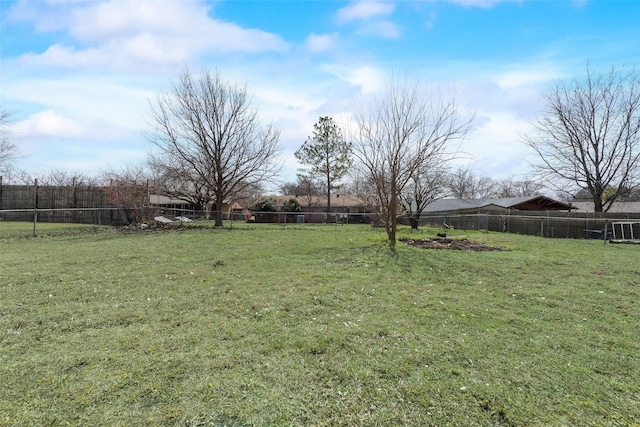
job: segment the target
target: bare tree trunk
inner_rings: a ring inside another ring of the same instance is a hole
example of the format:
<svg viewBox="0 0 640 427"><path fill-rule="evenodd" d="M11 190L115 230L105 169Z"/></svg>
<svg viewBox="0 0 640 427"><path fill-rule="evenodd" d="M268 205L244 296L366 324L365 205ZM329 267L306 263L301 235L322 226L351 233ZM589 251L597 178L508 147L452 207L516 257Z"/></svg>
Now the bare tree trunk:
<svg viewBox="0 0 640 427"><path fill-rule="evenodd" d="M327 223L331 222L330 221L331 209L331 192L330 181L328 178L327 187Z"/></svg>
<svg viewBox="0 0 640 427"><path fill-rule="evenodd" d="M215 227L222 227L223 225L223 215L224 203L224 199L221 197L216 196L215 209L214 218L215 216Z"/></svg>

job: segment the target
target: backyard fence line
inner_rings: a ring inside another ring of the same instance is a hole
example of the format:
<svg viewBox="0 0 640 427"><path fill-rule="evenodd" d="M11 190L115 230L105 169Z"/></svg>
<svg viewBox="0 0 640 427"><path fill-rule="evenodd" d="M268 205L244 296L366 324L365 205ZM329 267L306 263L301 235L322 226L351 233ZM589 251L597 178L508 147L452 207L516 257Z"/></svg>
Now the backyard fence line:
<svg viewBox="0 0 640 427"><path fill-rule="evenodd" d="M540 211L526 214L493 212L469 213L432 213L419 215L418 227L430 227L463 230L481 230L556 238L589 239L640 239L640 213L620 213L610 214L547 212ZM53 208L43 207L39 204L38 208L22 209L0 209L0 228L2 221L34 222L34 234L36 222L75 223L118 226L152 221L156 218L161 221L179 221L191 219L214 220L216 212L212 211L147 206L133 209L125 209L114 207ZM374 226L381 226L377 214L365 212L358 213L305 211L297 212L256 212L222 211L223 221L290 224L313 223L348 224L370 224ZM410 215L398 216L398 224L411 227Z"/></svg>

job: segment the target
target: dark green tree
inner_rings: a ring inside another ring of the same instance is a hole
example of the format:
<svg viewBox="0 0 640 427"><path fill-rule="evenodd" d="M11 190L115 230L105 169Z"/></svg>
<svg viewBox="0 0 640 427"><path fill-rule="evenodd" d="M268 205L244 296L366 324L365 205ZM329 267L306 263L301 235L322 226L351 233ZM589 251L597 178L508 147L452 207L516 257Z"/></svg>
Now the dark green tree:
<svg viewBox="0 0 640 427"><path fill-rule="evenodd" d="M290 198L282 207L282 211L286 213L297 213L302 211L301 205L300 204L298 200L294 198Z"/></svg>
<svg viewBox="0 0 640 427"><path fill-rule="evenodd" d="M278 215L278 207L275 199L271 198L263 198L253 203L249 208L251 212L255 215L255 222L266 223L276 222Z"/></svg>
<svg viewBox="0 0 640 427"><path fill-rule="evenodd" d="M302 175L311 178L321 178L326 185L327 197L327 212L331 212L330 198L332 190L339 188L339 182L349 170L352 164L352 144L344 139L342 132L331 117L324 116L315 124L313 133L295 153L296 159L308 168L304 169Z"/></svg>

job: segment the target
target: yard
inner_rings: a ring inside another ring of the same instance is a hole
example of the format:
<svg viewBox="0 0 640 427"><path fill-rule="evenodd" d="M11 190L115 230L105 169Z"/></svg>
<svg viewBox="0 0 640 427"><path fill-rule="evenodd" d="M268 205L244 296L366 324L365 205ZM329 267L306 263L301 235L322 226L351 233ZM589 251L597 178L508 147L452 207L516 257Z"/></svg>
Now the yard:
<svg viewBox="0 0 640 427"><path fill-rule="evenodd" d="M0 425L219 426L312 425L513 426L568 425L640 426L640 247L633 245L604 245L602 241L552 239L496 233L447 231L447 238L467 240L503 250L488 251L436 250L398 243L395 257L386 247L384 230L366 225L310 225L234 224L232 229L188 228L140 231L40 223L37 237L30 237L26 223L0 222ZM400 237L416 239L433 238L442 230L429 229L413 232L401 228Z"/></svg>

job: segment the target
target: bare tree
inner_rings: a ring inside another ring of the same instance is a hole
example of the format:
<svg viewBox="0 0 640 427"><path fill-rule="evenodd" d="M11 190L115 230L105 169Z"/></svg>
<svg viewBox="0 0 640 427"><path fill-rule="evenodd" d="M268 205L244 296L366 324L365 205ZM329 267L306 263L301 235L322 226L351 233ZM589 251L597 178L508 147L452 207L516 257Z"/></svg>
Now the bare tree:
<svg viewBox="0 0 640 427"><path fill-rule="evenodd" d="M155 212L150 205L150 195L153 190L152 181L149 171L145 169L141 164L133 165L126 165L117 170L108 170L102 172L102 178L110 203L121 209L121 214L126 211L126 217L124 222L131 221L135 223L139 223L151 220Z"/></svg>
<svg viewBox="0 0 640 427"><path fill-rule="evenodd" d="M573 184L588 191L592 198L595 212L606 212L624 191L632 190L640 185L640 77L636 69L619 71L613 68L608 74L595 74L587 67L586 78L557 83L546 96L546 110L534 124L535 130L533 134L523 137L523 141L537 153L540 162L536 165L540 174L555 180L555 185L559 190Z"/></svg>
<svg viewBox="0 0 640 427"><path fill-rule="evenodd" d="M524 197L537 195L543 187L541 182L528 179L518 180L512 177L511 177L496 181L496 197L503 198Z"/></svg>
<svg viewBox="0 0 640 427"><path fill-rule="evenodd" d="M458 199L479 199L496 197L496 189L497 183L492 178L477 174L467 168L460 168L449 174L447 180L447 186L449 191L452 196Z"/></svg>
<svg viewBox="0 0 640 427"><path fill-rule="evenodd" d="M319 182L308 175L298 174L296 182L288 182L281 185L280 190L283 195L292 195L302 200L305 207L310 208L317 206L319 202L318 196L324 193L323 184Z"/></svg>
<svg viewBox="0 0 640 427"><path fill-rule="evenodd" d="M201 177L197 171L190 167L190 163L183 159L164 153L155 153L150 155L148 161L153 175L154 189L157 193L173 199L180 200L192 204L199 210L204 210L215 198L215 194L208 182Z"/></svg>
<svg viewBox="0 0 640 427"><path fill-rule="evenodd" d="M445 169L440 165L432 165L425 163L418 168L411 178L404 191L400 195L401 204L405 211L409 216L412 228L417 228L419 219L421 214L428 205L434 201L444 196L446 185Z"/></svg>
<svg viewBox="0 0 640 427"><path fill-rule="evenodd" d="M10 139L11 133L9 129L9 125L12 112L6 110L0 107L0 172L4 169L10 167L9 162L18 155L18 149L16 145L12 143Z"/></svg>
<svg viewBox="0 0 640 427"><path fill-rule="evenodd" d="M150 162L162 176L172 181L172 195L182 193L183 197L199 197L215 203L215 226L222 226L224 201L244 192L248 188L271 178L279 171L274 162L278 149L279 131L271 125L263 126L259 122L256 109L251 108L251 100L244 86L239 86L223 80L217 71L213 72L203 69L201 75L196 78L187 70L181 73L178 80L172 87L170 92L160 95L153 106L151 115L154 131L148 139L160 150L150 156Z"/></svg>
<svg viewBox="0 0 640 427"><path fill-rule="evenodd" d="M295 153L296 160L309 167L305 174L308 178L322 177L327 196L327 212L329 213L331 208L330 201L331 191L340 187L338 183L347 173L352 163L351 153L353 144L344 140L341 129L336 124L331 117L323 116L314 126L313 136L308 138L305 142Z"/></svg>
<svg viewBox="0 0 640 427"><path fill-rule="evenodd" d="M356 162L349 174L350 179L347 185L347 192L352 194L358 197L369 210L379 211L379 199L377 195L375 183L372 180L370 175L360 163Z"/></svg>
<svg viewBox="0 0 640 427"><path fill-rule="evenodd" d="M88 175L84 172L76 170L68 170L56 168L41 173L38 177L39 185L57 186L61 187L66 186L90 186L97 185L99 179ZM34 182L32 178L30 182Z"/></svg>
<svg viewBox="0 0 640 427"><path fill-rule="evenodd" d="M379 203L379 215L385 226L391 250L395 250L397 223L397 216L399 212L400 196L424 164L437 164L439 159L444 162L451 142L463 138L470 128L471 120L461 120L454 99L442 99L438 96L431 97L421 92L418 84L391 82L383 93L374 98L355 112L356 129L353 136L355 155L360 164L360 168L369 178L375 187L375 194Z"/></svg>

